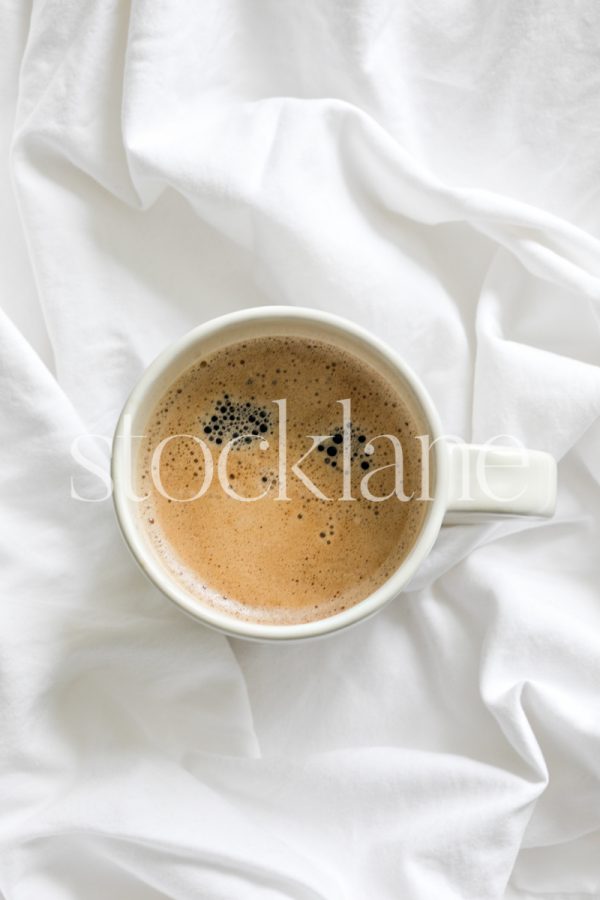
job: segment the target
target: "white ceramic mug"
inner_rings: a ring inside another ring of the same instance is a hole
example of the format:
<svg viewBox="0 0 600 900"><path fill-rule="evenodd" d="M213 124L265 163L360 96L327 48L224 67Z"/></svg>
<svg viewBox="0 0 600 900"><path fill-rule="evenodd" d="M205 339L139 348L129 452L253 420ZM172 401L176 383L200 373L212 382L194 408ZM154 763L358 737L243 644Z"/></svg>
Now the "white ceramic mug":
<svg viewBox="0 0 600 900"><path fill-rule="evenodd" d="M317 310L288 307L263 307L239 311L204 323L173 343L148 367L127 401L116 428L112 459L113 495L117 517L125 540L141 568L166 596L203 623L233 636L261 640L293 640L323 636L356 623L372 615L400 593L430 551L443 523L487 519L500 515L552 516L556 499L556 463L548 453L517 448L454 443L444 436L436 409L420 379L394 351L364 329L341 318ZM205 355L231 343L255 337L279 334L301 336L328 341L344 348L373 366L413 404L431 441L430 502L420 534L409 553L387 581L366 598L334 616L301 624L269 625L243 621L202 603L173 579L155 553L137 514L137 505L127 487L132 484L135 455L132 451L132 436L141 435L158 399L187 367Z"/></svg>

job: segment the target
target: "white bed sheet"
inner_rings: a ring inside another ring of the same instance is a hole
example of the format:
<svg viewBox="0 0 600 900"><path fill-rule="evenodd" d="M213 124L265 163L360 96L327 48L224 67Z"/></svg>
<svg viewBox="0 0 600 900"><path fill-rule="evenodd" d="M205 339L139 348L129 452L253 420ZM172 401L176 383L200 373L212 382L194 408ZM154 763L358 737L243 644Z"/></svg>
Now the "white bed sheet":
<svg viewBox="0 0 600 900"><path fill-rule="evenodd" d="M466 900L600 897L600 426L599 5L595 2L312 0L34 0L5 0L2 9L2 86L0 418L0 894L7 900L238 900ZM554 520L447 528L409 591L367 624L322 642L291 646L264 646L229 640L192 623L163 599L136 570L117 532L110 502L78 502L70 497L71 477L79 494L98 497L99 479L86 479L69 453L72 439L83 433L102 460L122 403L145 366L168 341L217 313L265 303L307 305L343 314L389 341L420 374L438 405L447 431L478 441L507 432L559 460L559 505Z"/></svg>

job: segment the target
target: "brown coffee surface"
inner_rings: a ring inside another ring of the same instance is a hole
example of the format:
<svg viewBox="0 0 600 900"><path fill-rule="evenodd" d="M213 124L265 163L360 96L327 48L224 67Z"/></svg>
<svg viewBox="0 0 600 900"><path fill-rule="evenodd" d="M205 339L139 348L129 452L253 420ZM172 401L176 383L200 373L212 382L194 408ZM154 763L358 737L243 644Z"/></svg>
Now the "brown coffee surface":
<svg viewBox="0 0 600 900"><path fill-rule="evenodd" d="M385 582L408 554L422 526L428 503L420 499L402 500L395 495L397 457L391 440L377 435L397 435L402 450L404 495L419 497L421 486L421 429L402 396L368 364L333 344L296 337L264 337L236 343L203 358L186 370L162 397L151 416L137 461L137 493L148 496L139 506L142 523L157 556L170 574L200 602L246 620L275 624L301 623L327 617L358 603ZM299 468L324 497L320 497L290 470L316 444ZM207 483L208 454L213 462L213 478L203 495L190 501ZM218 479L219 455L228 448L228 458L221 465L228 494ZM342 400L350 400L351 416L344 426ZM393 496L379 502L365 497L365 486L374 497ZM287 464L280 470L283 436ZM286 429L281 418L285 398ZM164 441L159 461L156 447Z"/></svg>

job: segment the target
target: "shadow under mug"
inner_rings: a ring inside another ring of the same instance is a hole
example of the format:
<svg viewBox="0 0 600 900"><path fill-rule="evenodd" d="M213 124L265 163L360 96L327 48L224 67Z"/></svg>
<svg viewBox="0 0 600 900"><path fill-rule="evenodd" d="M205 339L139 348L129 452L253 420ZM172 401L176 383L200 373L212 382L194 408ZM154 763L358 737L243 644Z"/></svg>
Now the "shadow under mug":
<svg viewBox="0 0 600 900"><path fill-rule="evenodd" d="M396 352L366 330L342 318L313 309L288 307L262 307L237 311L202 324L167 347L145 371L124 406L115 431L112 454L113 500L118 521L127 545L143 571L160 590L186 612L207 625L232 636L268 641L294 640L324 636L354 624L372 615L402 591L432 548L442 525L470 521L483 521L500 516L552 516L556 500L556 462L545 452L504 446L457 444L443 434L438 414L422 382ZM431 499L419 534L412 548L388 580L360 602L332 616L299 624L273 625L244 621L201 602L171 576L153 549L138 515L137 504L127 487L132 484L136 457L132 450L132 436L141 435L158 400L186 368L208 354L230 344L247 339L274 335L297 336L333 343L371 365L402 394L429 439L429 488ZM485 471L485 482L482 486L481 471Z"/></svg>

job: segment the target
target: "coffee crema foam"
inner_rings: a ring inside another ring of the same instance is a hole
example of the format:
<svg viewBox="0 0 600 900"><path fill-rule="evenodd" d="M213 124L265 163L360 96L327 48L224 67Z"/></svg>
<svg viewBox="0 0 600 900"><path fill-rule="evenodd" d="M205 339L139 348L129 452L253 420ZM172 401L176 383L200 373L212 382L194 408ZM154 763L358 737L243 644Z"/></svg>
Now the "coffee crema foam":
<svg viewBox="0 0 600 900"><path fill-rule="evenodd" d="M137 495L148 495L138 506L143 528L161 564L199 602L241 619L264 624L298 624L325 618L355 605L381 586L403 561L420 533L428 504L422 499L370 501L361 494L361 480L370 472L369 489L377 497L394 492L394 451L389 439L374 441L374 453L365 453L369 440L383 434L396 434L402 445L405 495L419 497L421 488L421 430L406 401L374 368L343 349L316 339L275 336L245 340L209 354L188 368L160 399L147 425L136 464ZM287 500L279 500L279 406L273 401L286 398ZM344 434L341 399L351 399L351 423L347 436L350 448L350 475L353 500L342 500ZM235 440L228 457L227 484L243 497L265 496L253 502L242 502L226 495L217 476L219 454L230 440ZM214 477L206 493L196 501L180 502L196 494L204 481L205 463L200 445L186 434L202 438L214 459ZM315 496L289 469L311 448L312 435L327 435L301 465L301 469L329 500ZM172 435L185 435L168 441L161 456L160 476L168 498L162 496L152 479L152 454L159 442Z"/></svg>

